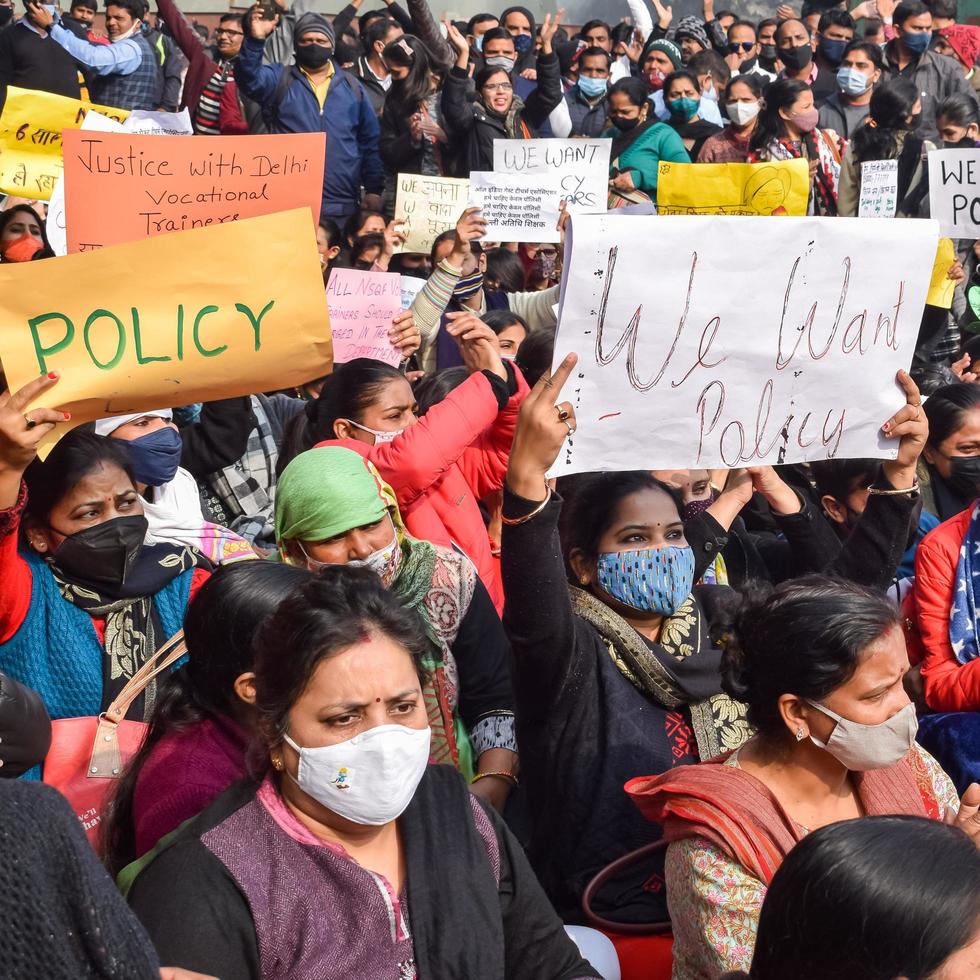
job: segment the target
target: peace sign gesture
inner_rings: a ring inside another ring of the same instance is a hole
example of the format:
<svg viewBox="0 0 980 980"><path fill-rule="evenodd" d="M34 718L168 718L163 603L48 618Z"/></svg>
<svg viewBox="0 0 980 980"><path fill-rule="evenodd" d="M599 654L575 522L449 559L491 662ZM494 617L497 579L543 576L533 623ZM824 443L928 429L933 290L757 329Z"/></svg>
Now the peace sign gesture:
<svg viewBox="0 0 980 980"><path fill-rule="evenodd" d="M517 426L510 456L506 483L511 492L530 501L543 501L547 493L546 474L557 458L565 439L576 431L575 409L569 401L559 401L562 390L577 362L577 355L573 353L567 355L552 375L544 374L525 399L519 411Z"/></svg>

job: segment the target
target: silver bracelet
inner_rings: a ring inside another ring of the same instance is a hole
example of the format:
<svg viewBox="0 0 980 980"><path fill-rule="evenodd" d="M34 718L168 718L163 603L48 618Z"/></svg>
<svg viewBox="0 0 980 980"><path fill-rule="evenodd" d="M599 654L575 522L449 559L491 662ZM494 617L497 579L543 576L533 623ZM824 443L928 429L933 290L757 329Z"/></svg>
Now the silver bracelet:
<svg viewBox="0 0 980 980"><path fill-rule="evenodd" d="M882 496L913 495L918 493L920 489L917 479L912 487L904 489L881 489L871 486L866 487L869 495Z"/></svg>

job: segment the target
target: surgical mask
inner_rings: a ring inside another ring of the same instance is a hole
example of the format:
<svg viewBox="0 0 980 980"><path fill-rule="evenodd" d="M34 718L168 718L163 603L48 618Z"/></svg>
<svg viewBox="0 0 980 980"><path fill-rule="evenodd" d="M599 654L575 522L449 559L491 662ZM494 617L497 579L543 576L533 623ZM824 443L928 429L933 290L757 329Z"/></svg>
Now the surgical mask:
<svg viewBox="0 0 980 980"><path fill-rule="evenodd" d="M836 66L840 64L844 55L845 50L850 42L844 40L825 38L821 38L819 42L820 51L831 64Z"/></svg>
<svg viewBox="0 0 980 980"><path fill-rule="evenodd" d="M950 465L951 475L946 481L952 490L965 499L972 499L980 495L980 456L956 456L947 458Z"/></svg>
<svg viewBox="0 0 980 980"><path fill-rule="evenodd" d="M297 777L287 773L304 792L337 815L360 825L383 826L398 818L409 805L428 766L431 736L431 728L415 729L396 724L376 726L341 743L313 748L301 747L287 734L283 740L299 754Z"/></svg>
<svg viewBox="0 0 980 980"><path fill-rule="evenodd" d="M813 52L809 44L805 44L797 47L781 47L777 49L778 57L788 69L795 70L801 70L811 64Z"/></svg>
<svg viewBox="0 0 980 980"><path fill-rule="evenodd" d="M500 68L509 73L513 70L516 60L502 55L495 55L484 58L486 67Z"/></svg>
<svg viewBox="0 0 980 980"><path fill-rule="evenodd" d="M461 301L470 298L479 292L484 287L484 276L482 272L477 271L467 276L460 277L453 291L453 295L456 300Z"/></svg>
<svg viewBox="0 0 980 980"><path fill-rule="evenodd" d="M641 121L639 117L627 118L617 117L612 119L614 126L621 131L626 132L635 128Z"/></svg>
<svg viewBox="0 0 980 980"><path fill-rule="evenodd" d="M654 68L646 72L645 75L648 85L652 91L656 91L662 89L665 80L667 76L662 70Z"/></svg>
<svg viewBox="0 0 980 980"><path fill-rule="evenodd" d="M514 37L513 38L514 45L519 54L529 52L533 46L534 41L531 35L522 34Z"/></svg>
<svg viewBox="0 0 980 980"><path fill-rule="evenodd" d="M118 517L84 529L65 537L52 556L54 562L69 579L115 588L124 584L143 544L148 528L146 517L140 515Z"/></svg>
<svg viewBox="0 0 980 980"><path fill-rule="evenodd" d="M843 93L852 96L858 96L863 94L867 91L870 84L870 79L864 73L857 69L849 66L841 66L836 73L836 81L839 88Z"/></svg>
<svg viewBox="0 0 980 980"><path fill-rule="evenodd" d="M712 81L711 87L702 88L702 98L718 103L718 93Z"/></svg>
<svg viewBox="0 0 980 980"><path fill-rule="evenodd" d="M31 261L43 245L35 236L26 233L10 242L3 250L3 258L9 262L24 262Z"/></svg>
<svg viewBox="0 0 980 980"><path fill-rule="evenodd" d="M778 55L776 44L761 44L759 57L771 63L777 59Z"/></svg>
<svg viewBox="0 0 980 980"><path fill-rule="evenodd" d="M136 481L151 487L159 487L172 481L178 469L181 455L182 443L180 433L168 425L134 440L119 441L131 464Z"/></svg>
<svg viewBox="0 0 980 980"><path fill-rule="evenodd" d="M332 48L317 44L295 46L295 59L298 66L311 70L321 69L332 57Z"/></svg>
<svg viewBox="0 0 980 980"><path fill-rule="evenodd" d="M477 52L482 52L484 35L482 34L474 38L474 46Z"/></svg>
<svg viewBox="0 0 980 980"><path fill-rule="evenodd" d="M815 107L798 113L796 113L792 116L793 124L803 133L808 133L815 129L819 120L819 112Z"/></svg>
<svg viewBox="0 0 980 980"><path fill-rule="evenodd" d="M932 36L931 30L926 32L902 33L901 39L909 51L918 54L925 52L929 46Z"/></svg>
<svg viewBox="0 0 980 980"><path fill-rule="evenodd" d="M372 434L375 438L374 445L379 445L391 442L405 431L404 428L399 430L389 431L385 431L375 430L358 423L352 420L348 419L349 424L361 430Z"/></svg>
<svg viewBox="0 0 980 980"><path fill-rule="evenodd" d="M694 117L697 113L699 106L698 100L684 97L686 98L675 99L668 102L668 108L672 117L682 122L687 122Z"/></svg>
<svg viewBox="0 0 980 980"><path fill-rule="evenodd" d="M651 549L601 553L597 563L598 585L611 597L635 610L670 615L677 611L692 590L694 575L694 555L691 548L671 546Z"/></svg>
<svg viewBox="0 0 980 980"><path fill-rule="evenodd" d="M836 726L826 744L811 734L810 739L813 744L826 751L850 771L857 772L889 768L903 759L912 748L918 727L915 705L911 702L886 721L876 725L867 725L852 721L843 717L824 706L807 699L809 705L837 722Z"/></svg>
<svg viewBox="0 0 980 980"><path fill-rule="evenodd" d="M747 125L758 116L760 109L760 104L757 100L753 102L732 102L727 105L726 109L728 116L736 126L743 127Z"/></svg>
<svg viewBox="0 0 980 980"><path fill-rule="evenodd" d="M580 76L578 80L578 86L581 92L588 98L594 98L605 94L607 87L607 79L603 78L597 78L586 76Z"/></svg>

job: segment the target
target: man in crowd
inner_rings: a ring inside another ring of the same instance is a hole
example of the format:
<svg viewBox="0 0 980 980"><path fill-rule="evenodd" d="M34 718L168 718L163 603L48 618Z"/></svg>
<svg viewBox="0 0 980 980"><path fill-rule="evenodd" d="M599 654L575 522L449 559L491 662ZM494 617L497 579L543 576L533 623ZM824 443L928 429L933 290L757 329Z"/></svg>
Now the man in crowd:
<svg viewBox="0 0 980 980"><path fill-rule="evenodd" d="M405 33L399 24L391 17L380 17L372 20L362 35L362 42L365 52L357 61L354 73L360 79L366 90L375 113L380 116L382 112L386 95L392 83L392 77L383 60L381 55L387 45Z"/></svg>
<svg viewBox="0 0 980 980"><path fill-rule="evenodd" d="M607 127L607 90L609 83L611 61L609 51L597 46L584 48L579 57L577 82L564 96L571 121L571 136L598 137Z"/></svg>
<svg viewBox="0 0 980 980"><path fill-rule="evenodd" d="M5 100L8 86L39 90L76 99L80 97L80 79L75 60L51 38L46 30L34 23L28 6L28 14L0 34L0 110Z"/></svg>
<svg viewBox="0 0 980 980"><path fill-rule="evenodd" d="M822 70L813 59L813 44L808 26L801 19L792 18L779 22L774 35L778 58L784 66L781 76L806 82L812 89L815 103L818 107L837 90L835 75L828 70Z"/></svg>

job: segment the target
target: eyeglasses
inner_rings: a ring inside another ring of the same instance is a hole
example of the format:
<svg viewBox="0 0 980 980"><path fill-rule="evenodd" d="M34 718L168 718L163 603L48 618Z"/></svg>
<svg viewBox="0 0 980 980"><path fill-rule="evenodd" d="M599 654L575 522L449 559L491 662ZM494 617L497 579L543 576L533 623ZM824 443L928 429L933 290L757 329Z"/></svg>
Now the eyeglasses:
<svg viewBox="0 0 980 980"><path fill-rule="evenodd" d="M240 31L231 30L219 28L215 30L215 36L238 37L243 37L244 33Z"/></svg>
<svg viewBox="0 0 980 980"><path fill-rule="evenodd" d="M513 92L513 84L506 82L503 83L490 83L483 86L485 90L490 91Z"/></svg>
<svg viewBox="0 0 980 980"><path fill-rule="evenodd" d="M740 50L745 53L751 52L756 42L730 42L728 45L728 49L729 53L734 54L738 53Z"/></svg>

